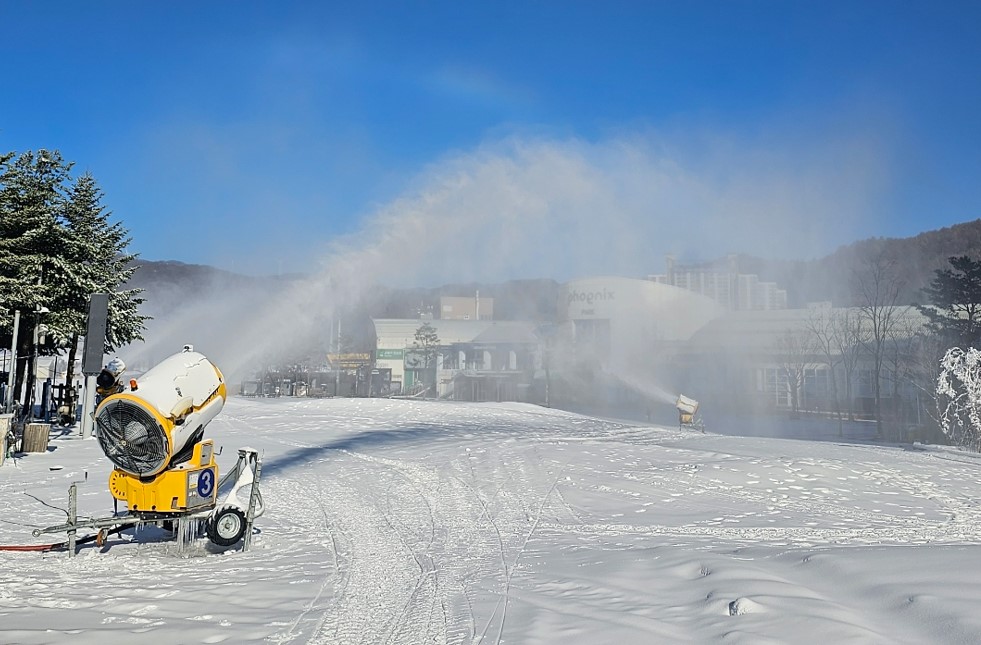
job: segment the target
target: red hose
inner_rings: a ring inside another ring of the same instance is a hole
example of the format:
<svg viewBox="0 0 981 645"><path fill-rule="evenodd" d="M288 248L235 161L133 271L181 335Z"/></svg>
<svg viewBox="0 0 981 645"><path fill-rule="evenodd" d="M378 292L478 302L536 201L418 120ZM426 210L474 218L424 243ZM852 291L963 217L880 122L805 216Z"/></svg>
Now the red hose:
<svg viewBox="0 0 981 645"><path fill-rule="evenodd" d="M58 543L35 545L0 545L0 551L29 552L46 552L58 549L67 548L68 542L64 541ZM93 534L76 539L76 545L85 544L97 540L99 533ZM106 536L117 534L126 528L126 525L119 525L106 532Z"/></svg>
<svg viewBox="0 0 981 645"><path fill-rule="evenodd" d="M41 552L45 552L65 547L67 543L65 542L59 542L59 543L36 545L0 545L0 551Z"/></svg>

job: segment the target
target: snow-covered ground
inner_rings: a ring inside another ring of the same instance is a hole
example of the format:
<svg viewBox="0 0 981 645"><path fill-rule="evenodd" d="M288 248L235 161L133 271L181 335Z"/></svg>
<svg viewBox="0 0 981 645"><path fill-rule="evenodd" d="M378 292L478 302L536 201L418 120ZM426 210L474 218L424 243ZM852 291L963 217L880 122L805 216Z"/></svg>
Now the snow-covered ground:
<svg viewBox="0 0 981 645"><path fill-rule="evenodd" d="M218 462L227 469L234 463L238 447L249 445L264 451L263 492L267 506L250 552L213 550L204 539L183 556L160 528L122 534L106 547L85 544L75 560L62 553L0 553L0 643L241 643L866 643L981 643L981 459L951 449L879 446L726 436L612 422L519 404L464 404L383 400L231 399L207 432L225 449ZM89 478L80 487L80 515L107 515L113 507L105 482L110 469L96 442L71 435L53 438L49 453L27 456L0 467L0 544L55 542L64 536L30 537L30 527L62 523L65 515L30 498L25 492L64 507L69 482Z"/></svg>

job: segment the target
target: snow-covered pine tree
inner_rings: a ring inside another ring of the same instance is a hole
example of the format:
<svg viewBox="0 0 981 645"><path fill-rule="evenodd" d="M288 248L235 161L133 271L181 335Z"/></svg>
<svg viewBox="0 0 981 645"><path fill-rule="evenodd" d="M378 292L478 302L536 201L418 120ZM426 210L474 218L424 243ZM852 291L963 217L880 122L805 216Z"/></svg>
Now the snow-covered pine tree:
<svg viewBox="0 0 981 645"><path fill-rule="evenodd" d="M123 288L135 270L134 255L126 252L130 239L122 224L109 222L109 214L101 204L102 193L92 176L87 172L69 185L71 167L57 151L42 151L0 155L0 312L0 342L9 347L14 310L22 311L22 323L18 336L18 355L25 358L31 355L34 325L40 320L37 313L42 307L49 311L42 316L49 342L38 349L42 353L58 351L66 344L73 360L79 336L84 333L89 293L110 292L110 313L104 349L109 353L122 345L141 339L147 317L139 314L138 307L143 301L138 291ZM15 391L19 392L24 382L33 382L32 360L18 361ZM69 383L73 376L69 362ZM25 389L25 405L30 390Z"/></svg>
<svg viewBox="0 0 981 645"><path fill-rule="evenodd" d="M63 186L71 167L57 151L40 150L36 153L28 151L15 157L8 156L0 166L0 306L4 311L4 335L9 342L12 329L12 313L19 309L25 324L21 325L17 341L19 355L26 357L31 354L34 328L40 320L38 312L43 308L51 309L52 293L66 269L58 253L64 242L64 230L59 221L58 215L64 204ZM24 383L33 381L33 360L18 361L15 393ZM29 399L30 390L25 388L25 405Z"/></svg>
<svg viewBox="0 0 981 645"><path fill-rule="evenodd" d="M128 232L120 222L110 222L110 213L102 204L103 193L91 173L83 173L71 186L63 215L66 233L65 259L71 268L70 279L64 282L58 309L58 322L62 334L68 339L69 356L67 382L71 382L74 376L74 360L79 338L85 331L89 295L93 293L110 293L109 312L104 351L110 353L119 347L135 340L141 340L147 316L140 315L138 308L143 301L142 290L123 288L137 268L134 262L137 256L126 251L130 241Z"/></svg>

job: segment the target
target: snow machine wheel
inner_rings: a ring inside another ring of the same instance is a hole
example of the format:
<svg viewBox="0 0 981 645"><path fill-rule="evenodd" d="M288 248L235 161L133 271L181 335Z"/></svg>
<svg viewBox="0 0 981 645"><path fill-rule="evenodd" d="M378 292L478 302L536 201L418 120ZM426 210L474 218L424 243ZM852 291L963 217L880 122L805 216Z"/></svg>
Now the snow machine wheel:
<svg viewBox="0 0 981 645"><path fill-rule="evenodd" d="M246 522L245 515L240 509L233 507L225 507L215 514L207 527L207 534L210 541L219 546L225 547L234 545L243 538L246 530Z"/></svg>

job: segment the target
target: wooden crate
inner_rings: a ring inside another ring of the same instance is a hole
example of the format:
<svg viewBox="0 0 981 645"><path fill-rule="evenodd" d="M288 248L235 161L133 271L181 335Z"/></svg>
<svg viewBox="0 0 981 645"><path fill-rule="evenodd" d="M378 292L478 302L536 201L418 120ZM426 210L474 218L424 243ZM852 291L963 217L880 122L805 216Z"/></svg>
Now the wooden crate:
<svg viewBox="0 0 981 645"><path fill-rule="evenodd" d="M50 424L44 423L28 423L24 425L24 430L22 440L22 452L27 453L32 453L47 452L50 432Z"/></svg>

